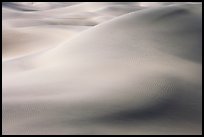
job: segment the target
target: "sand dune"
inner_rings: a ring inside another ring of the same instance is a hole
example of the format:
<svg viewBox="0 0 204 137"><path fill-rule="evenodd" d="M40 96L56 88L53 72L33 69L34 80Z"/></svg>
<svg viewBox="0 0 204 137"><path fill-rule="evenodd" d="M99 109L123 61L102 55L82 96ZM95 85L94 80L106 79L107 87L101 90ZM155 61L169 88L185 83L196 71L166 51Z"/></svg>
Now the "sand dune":
<svg viewBox="0 0 204 137"><path fill-rule="evenodd" d="M35 53L58 45L66 41L72 36L78 33L91 27L118 16L124 14L128 13L135 10L128 10L127 4L111 3L53 3L45 2L39 3L25 2L21 3L9 2L4 2L2 6L3 16L2 25L3 23L3 56L4 60L27 55L31 53ZM105 8L102 12L100 9L106 7L114 7L114 5L119 8L112 14L110 14L109 10ZM66 30L62 29L66 28ZM47 40L50 39L50 41Z"/></svg>
<svg viewBox="0 0 204 137"><path fill-rule="evenodd" d="M30 27L26 26L16 26L15 19L13 25L3 25L3 72L3 106L2 111L3 129L2 134L174 134L202 134L202 30L202 4L194 3L163 4L163 3L140 5L142 3L81 3L68 6L51 8L31 13L36 14L48 15L53 21L55 16L49 16L54 13L64 22L66 21L61 17L66 17L65 11L74 11L66 16L69 18L75 15L87 17L87 20L97 22L92 26L78 25L86 19L81 18L81 21L75 21L72 25L68 24L58 25L40 23L35 27L31 22ZM3 22L12 20L6 18ZM128 5L133 8L127 9Z"/></svg>
<svg viewBox="0 0 204 137"><path fill-rule="evenodd" d="M46 10L58 8L60 8L73 5L78 4L78 2L4 2L2 3L4 7L5 6L11 9L13 9L21 11L31 11Z"/></svg>

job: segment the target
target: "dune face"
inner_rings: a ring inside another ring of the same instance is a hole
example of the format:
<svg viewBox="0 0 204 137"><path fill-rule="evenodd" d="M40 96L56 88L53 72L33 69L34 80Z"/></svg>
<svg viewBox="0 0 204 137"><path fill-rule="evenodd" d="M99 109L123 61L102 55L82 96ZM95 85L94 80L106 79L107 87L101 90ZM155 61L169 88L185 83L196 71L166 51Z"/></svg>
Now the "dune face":
<svg viewBox="0 0 204 137"><path fill-rule="evenodd" d="M3 80L2 134L60 134L64 135L71 134L142 134L163 134L168 135L187 134L202 134L202 10L202 3L196 3L120 3L41 3L7 3L2 5L3 16L2 20L3 26L3 73ZM32 8L34 11L27 10Z"/></svg>

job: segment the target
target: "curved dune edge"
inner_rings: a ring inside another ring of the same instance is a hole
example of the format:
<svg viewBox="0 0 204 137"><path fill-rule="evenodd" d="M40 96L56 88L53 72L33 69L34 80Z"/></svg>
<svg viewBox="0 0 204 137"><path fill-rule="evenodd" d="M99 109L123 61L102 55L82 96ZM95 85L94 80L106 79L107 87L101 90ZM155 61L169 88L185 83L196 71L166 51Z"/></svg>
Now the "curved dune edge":
<svg viewBox="0 0 204 137"><path fill-rule="evenodd" d="M182 4L178 5L161 7L139 11L122 16L88 30L70 39L62 45L45 52L8 61L3 62L3 134L201 134L202 104L202 58L202 19L201 6L198 4ZM185 21L185 25L180 23Z"/></svg>
<svg viewBox="0 0 204 137"><path fill-rule="evenodd" d="M3 14L2 18L3 38L3 60L9 60L38 52L58 45L69 39L69 36L73 36L93 26L116 17L123 14L134 11L123 9L129 6L125 4L109 3L72 3L68 2L62 3L51 3L43 2L45 3L27 2L23 3L7 2L3 2L2 9ZM98 10L104 7L107 7L111 5L114 6L119 6L116 11L112 13L107 9L99 12Z"/></svg>

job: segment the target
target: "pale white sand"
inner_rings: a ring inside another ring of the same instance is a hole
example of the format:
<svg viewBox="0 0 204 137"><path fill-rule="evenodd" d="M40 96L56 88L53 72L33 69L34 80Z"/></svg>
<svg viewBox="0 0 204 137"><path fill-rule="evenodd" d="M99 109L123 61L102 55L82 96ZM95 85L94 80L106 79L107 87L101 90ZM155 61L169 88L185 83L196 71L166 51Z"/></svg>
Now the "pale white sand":
<svg viewBox="0 0 204 137"><path fill-rule="evenodd" d="M202 4L198 3L64 3L16 3L7 3L2 7L3 13L3 62L3 79L2 123L3 129L2 134L202 134L202 35ZM24 8L31 8L37 11L28 11Z"/></svg>

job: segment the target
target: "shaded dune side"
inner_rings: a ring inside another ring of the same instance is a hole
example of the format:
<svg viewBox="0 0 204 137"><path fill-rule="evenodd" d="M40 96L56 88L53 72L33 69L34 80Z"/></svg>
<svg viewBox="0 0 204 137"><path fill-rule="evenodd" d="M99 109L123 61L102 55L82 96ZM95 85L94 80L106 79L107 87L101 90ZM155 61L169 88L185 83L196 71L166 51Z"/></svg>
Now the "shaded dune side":
<svg viewBox="0 0 204 137"><path fill-rule="evenodd" d="M2 49L2 54L3 60L6 60L24 56L36 53L40 51L44 51L50 48L57 47L55 46L77 33L73 30L67 30L52 28L47 27L41 28L43 27L33 28L28 28L22 29L14 28L10 28L5 25L4 24L2 40L3 44Z"/></svg>
<svg viewBox="0 0 204 137"><path fill-rule="evenodd" d="M66 43L51 50L35 56L16 60L3 63L3 76L4 80L3 85L3 111L4 109L3 120L4 124L3 131L6 133L20 133L25 132L30 134L34 133L43 134L49 133L47 129L52 129L52 133L73 134L92 133L93 125L101 129L98 133L111 133L116 134L120 132L125 133L136 134L143 130L149 134L154 133L197 134L201 134L201 106L202 102L201 93L202 87L201 82L202 66L201 53L202 45L201 33L202 25L201 19L202 15L199 11L200 5L188 5L170 6L159 8L143 10L123 16L106 23L97 26L73 38ZM7 75L6 68L10 65L14 65L20 68L18 74L14 76ZM13 81L15 84L9 86L8 81ZM21 95L32 99L23 99ZM15 103L8 103L11 98ZM42 122L47 127L37 126L42 124ZM128 126L129 130L125 128L119 128L124 126ZM23 122L27 117L29 122ZM114 127L112 130L104 127ZM21 103L27 104L20 107ZM26 69L26 75L22 72ZM15 93L17 88L18 95ZM182 24L183 20L186 24ZM26 108L34 108L29 110ZM35 110L43 110L38 112ZM9 118L12 122L8 122ZM131 123L127 123L130 119ZM161 125L169 125L164 127Z"/></svg>

